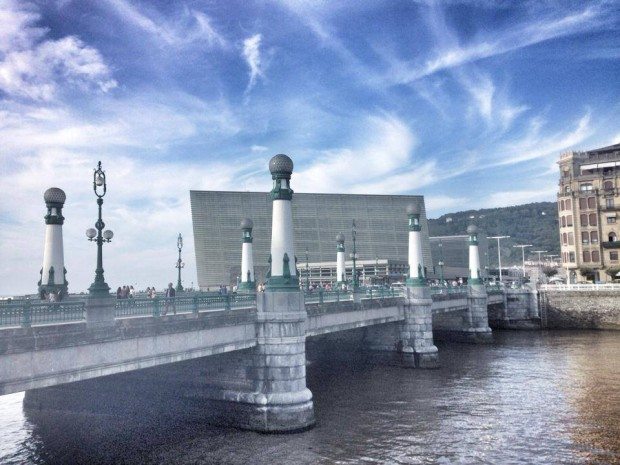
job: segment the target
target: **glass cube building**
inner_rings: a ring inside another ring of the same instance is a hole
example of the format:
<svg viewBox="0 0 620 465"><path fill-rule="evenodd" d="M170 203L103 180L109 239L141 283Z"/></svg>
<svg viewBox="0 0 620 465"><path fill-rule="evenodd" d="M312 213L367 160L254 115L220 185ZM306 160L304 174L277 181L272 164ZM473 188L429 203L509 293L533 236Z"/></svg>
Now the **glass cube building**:
<svg viewBox="0 0 620 465"><path fill-rule="evenodd" d="M421 218L424 261L430 272L432 265L427 222L423 197L414 195L374 195L295 193L292 199L295 246L299 269L306 263L305 249L310 262L334 262L336 255L336 235L340 232L344 233L347 261L352 250L351 227L355 219L357 232L356 245L358 260L390 259L407 261L408 235L406 207L410 202L420 204L422 212ZM202 291L222 284L235 285L240 272L241 252L241 238L240 221L246 216L254 221L253 235L254 239L253 254L257 282L264 282L267 271L271 237L272 203L268 192L190 191L190 195L196 258L198 284Z"/></svg>

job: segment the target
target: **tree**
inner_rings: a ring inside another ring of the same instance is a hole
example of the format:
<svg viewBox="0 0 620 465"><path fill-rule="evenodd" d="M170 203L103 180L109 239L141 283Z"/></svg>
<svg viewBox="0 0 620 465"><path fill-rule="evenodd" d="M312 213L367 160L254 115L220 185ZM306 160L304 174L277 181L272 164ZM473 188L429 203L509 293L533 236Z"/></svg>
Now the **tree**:
<svg viewBox="0 0 620 465"><path fill-rule="evenodd" d="M543 268L543 273L548 277L546 278L550 278L558 274L558 272L557 268L547 266Z"/></svg>

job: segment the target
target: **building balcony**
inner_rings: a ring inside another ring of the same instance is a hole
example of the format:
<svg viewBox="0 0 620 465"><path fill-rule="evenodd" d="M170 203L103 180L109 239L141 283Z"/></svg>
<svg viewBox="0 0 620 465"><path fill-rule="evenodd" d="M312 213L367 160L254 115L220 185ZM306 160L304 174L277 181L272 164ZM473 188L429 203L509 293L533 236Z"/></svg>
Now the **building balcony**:
<svg viewBox="0 0 620 465"><path fill-rule="evenodd" d="M616 205L608 206L604 206L602 205L599 207L601 211L616 211L620 210L620 204L614 204Z"/></svg>
<svg viewBox="0 0 620 465"><path fill-rule="evenodd" d="M603 248L608 249L620 249L620 241L616 241L610 242L612 241L608 241L606 242L602 242L601 244Z"/></svg>

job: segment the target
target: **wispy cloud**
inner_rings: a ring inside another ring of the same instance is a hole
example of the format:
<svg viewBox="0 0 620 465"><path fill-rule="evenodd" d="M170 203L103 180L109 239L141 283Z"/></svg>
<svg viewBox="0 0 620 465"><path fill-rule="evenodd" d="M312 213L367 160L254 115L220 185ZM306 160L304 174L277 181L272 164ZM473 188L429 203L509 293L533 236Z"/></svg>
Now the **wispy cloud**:
<svg viewBox="0 0 620 465"><path fill-rule="evenodd" d="M498 166L514 164L550 155L556 155L570 148L574 148L585 140L592 134L593 130L591 126L591 113L588 109L579 119L574 128L557 132L551 134L542 131L545 121L541 118L535 118L531 120L529 129L525 135L519 139L510 141L497 151L504 155L491 164L491 166Z"/></svg>
<svg viewBox="0 0 620 465"><path fill-rule="evenodd" d="M200 11L187 8L180 8L175 17L169 18L163 17L152 10L147 12L142 10L125 0L104 0L123 21L134 26L156 38L166 45L171 46L187 46L196 42L203 42L210 46L224 48L228 46L228 42L224 37L214 26L210 17Z"/></svg>
<svg viewBox="0 0 620 465"><path fill-rule="evenodd" d="M607 24L610 19L606 17L604 8L594 5L589 6L578 12L570 13L560 17L550 17L536 20L517 25L512 28L503 30L497 35L482 39L477 39L471 43L462 45L455 43L449 36L447 42L450 45L437 49L433 57L420 64L415 64L402 61L393 61L389 75L395 83L408 83L440 71L456 67L483 59L503 54L553 39L593 30ZM433 8L441 8L437 4Z"/></svg>
<svg viewBox="0 0 620 465"><path fill-rule="evenodd" d="M249 68L249 81L246 90L246 94L254 87L259 77L263 77L263 73L260 49L262 34L256 34L245 39L243 43L243 55Z"/></svg>

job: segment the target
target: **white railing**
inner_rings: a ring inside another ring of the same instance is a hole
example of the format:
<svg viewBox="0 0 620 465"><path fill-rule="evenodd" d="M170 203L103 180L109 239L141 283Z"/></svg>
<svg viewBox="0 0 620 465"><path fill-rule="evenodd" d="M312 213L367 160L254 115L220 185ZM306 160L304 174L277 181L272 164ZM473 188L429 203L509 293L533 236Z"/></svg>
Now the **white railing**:
<svg viewBox="0 0 620 465"><path fill-rule="evenodd" d="M605 291L620 291L620 283L608 283L604 284L543 284L540 286L540 290L545 291Z"/></svg>

